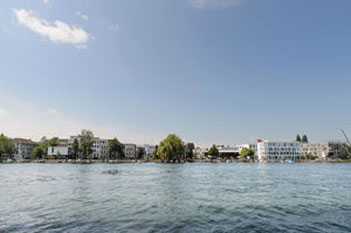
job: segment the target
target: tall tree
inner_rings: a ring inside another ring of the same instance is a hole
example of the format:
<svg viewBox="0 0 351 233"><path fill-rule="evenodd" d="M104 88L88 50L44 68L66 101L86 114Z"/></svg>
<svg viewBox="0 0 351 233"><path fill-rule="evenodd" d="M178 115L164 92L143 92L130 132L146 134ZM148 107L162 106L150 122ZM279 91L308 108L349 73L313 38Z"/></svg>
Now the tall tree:
<svg viewBox="0 0 351 233"><path fill-rule="evenodd" d="M216 146L217 145L213 145L210 149L208 153L208 155L214 157L212 158L217 158L219 155L219 151Z"/></svg>
<svg viewBox="0 0 351 233"><path fill-rule="evenodd" d="M303 135L302 139L302 143L308 143L308 139L306 135Z"/></svg>
<svg viewBox="0 0 351 233"><path fill-rule="evenodd" d="M10 138L7 137L2 134L0 136L0 158L3 157L12 157L16 151L16 148L13 142Z"/></svg>
<svg viewBox="0 0 351 233"><path fill-rule="evenodd" d="M125 154L124 153L124 145L122 143L121 144L117 138L115 138L111 140L109 144L108 155L110 159L120 159L124 158Z"/></svg>
<svg viewBox="0 0 351 233"><path fill-rule="evenodd" d="M137 159L142 159L144 157L145 153L145 148L143 147L138 147L137 150Z"/></svg>
<svg viewBox="0 0 351 233"><path fill-rule="evenodd" d="M297 142L301 142L301 138L299 134L297 134L296 139Z"/></svg>
<svg viewBox="0 0 351 233"><path fill-rule="evenodd" d="M92 153L93 152L92 148L93 144L94 136L92 131L83 129L80 135L78 135L79 141L79 148L81 152L84 159L88 158Z"/></svg>
<svg viewBox="0 0 351 233"><path fill-rule="evenodd" d="M160 158L157 153L158 149L159 146L157 144L155 147L155 152L151 155L152 157L152 159L160 159Z"/></svg>
<svg viewBox="0 0 351 233"><path fill-rule="evenodd" d="M184 144L182 140L177 136L174 134L170 134L168 137L161 142L157 150L157 154L159 158L163 160L167 160L168 163L172 160L174 160L182 158L184 154Z"/></svg>
<svg viewBox="0 0 351 233"><path fill-rule="evenodd" d="M195 147L194 143L187 143L185 147L185 151L186 157L192 159L194 156L193 151L195 148Z"/></svg>
<svg viewBox="0 0 351 233"><path fill-rule="evenodd" d="M71 152L73 159L77 159L79 154L79 142L77 138L74 138L72 145L72 154Z"/></svg>

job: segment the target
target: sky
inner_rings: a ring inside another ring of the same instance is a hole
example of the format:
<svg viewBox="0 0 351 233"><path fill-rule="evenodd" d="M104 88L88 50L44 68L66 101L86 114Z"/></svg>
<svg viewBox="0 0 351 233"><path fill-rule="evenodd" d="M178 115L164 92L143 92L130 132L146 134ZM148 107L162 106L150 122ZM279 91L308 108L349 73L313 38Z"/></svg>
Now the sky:
<svg viewBox="0 0 351 233"><path fill-rule="evenodd" d="M233 145L239 143L252 142L258 138L272 140L294 140L297 134L307 134L311 141L344 140L337 128L342 128L351 136L351 1L346 0L119 0L1 0L0 6L0 132L11 137L23 137L38 140L43 136L67 137L78 134L82 128L93 130L95 135L104 138L118 137L122 142L147 143L157 144L170 133L175 133L187 142L195 142L199 147L214 144Z"/></svg>

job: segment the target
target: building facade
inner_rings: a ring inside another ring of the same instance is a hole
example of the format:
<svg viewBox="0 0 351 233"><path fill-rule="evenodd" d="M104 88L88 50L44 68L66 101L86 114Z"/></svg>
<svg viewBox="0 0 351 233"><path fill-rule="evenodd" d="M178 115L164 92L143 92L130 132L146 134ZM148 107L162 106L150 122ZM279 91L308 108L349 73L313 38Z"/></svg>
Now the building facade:
<svg viewBox="0 0 351 233"><path fill-rule="evenodd" d="M144 147L146 156L147 155L156 153L156 146L154 145L145 144Z"/></svg>
<svg viewBox="0 0 351 233"><path fill-rule="evenodd" d="M240 152L239 147L237 146L230 146L218 145L216 146L219 152L219 157L224 157L228 158L230 157L237 158L239 156Z"/></svg>
<svg viewBox="0 0 351 233"><path fill-rule="evenodd" d="M109 140L107 139L94 138L93 146L92 150L93 150L92 156L94 157L92 158L104 159L108 158Z"/></svg>
<svg viewBox="0 0 351 233"><path fill-rule="evenodd" d="M243 144L237 145L237 146L239 150L239 152L240 154L243 148L247 148L255 150L257 156L257 143L250 143L248 144Z"/></svg>
<svg viewBox="0 0 351 233"><path fill-rule="evenodd" d="M258 140L257 145L257 156L259 160L277 160L292 159L292 160L301 158L301 143L299 142L280 142L268 141Z"/></svg>
<svg viewBox="0 0 351 233"><path fill-rule="evenodd" d="M134 144L124 144L125 148L124 149L125 158L128 159L135 159L136 157L136 145Z"/></svg>
<svg viewBox="0 0 351 233"><path fill-rule="evenodd" d="M110 139L100 139L99 137L95 137L93 140L92 151L90 158L104 159L108 158L108 153ZM76 138L79 140L77 136L71 136L68 140L68 146L69 150L71 150L73 145L74 139Z"/></svg>
<svg viewBox="0 0 351 233"><path fill-rule="evenodd" d="M30 159L31 157L31 153L35 147L39 145L39 143L37 142L35 142L29 139L18 138L14 138L13 141L15 145L16 149L16 152L14 156L16 160L20 161L24 159Z"/></svg>
<svg viewBox="0 0 351 233"><path fill-rule="evenodd" d="M309 155L317 156L318 158L323 159L327 158L327 156L333 157L346 156L347 154L347 149L345 144L344 143L330 142L320 142L318 143L302 143L301 146L301 151L302 155L306 156Z"/></svg>
<svg viewBox="0 0 351 233"><path fill-rule="evenodd" d="M48 149L48 153L47 151L48 157L53 158L63 158L68 156L69 151L68 146L49 146Z"/></svg>
<svg viewBox="0 0 351 233"><path fill-rule="evenodd" d="M47 152L48 158L67 158L68 154L69 154L68 139L58 139L58 145L56 146L49 146Z"/></svg>

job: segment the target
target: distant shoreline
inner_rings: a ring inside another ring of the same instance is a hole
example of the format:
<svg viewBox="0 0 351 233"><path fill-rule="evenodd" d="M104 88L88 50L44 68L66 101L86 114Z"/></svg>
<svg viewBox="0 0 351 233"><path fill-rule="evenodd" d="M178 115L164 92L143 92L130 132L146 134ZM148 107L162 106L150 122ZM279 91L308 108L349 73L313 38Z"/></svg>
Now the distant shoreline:
<svg viewBox="0 0 351 233"><path fill-rule="evenodd" d="M0 164L23 164L27 163L50 164L127 164L132 163L130 164L137 163L154 163L163 164L162 160L150 160L146 161L140 160L129 160L125 159L117 160L111 160L107 161L96 159L78 160L56 159L45 159L41 160L32 160L14 161L0 160ZM187 161L186 163L289 163L287 162L283 162L279 160L275 160L265 161L256 162L251 160L237 160L226 162L227 161L216 160L216 162L205 160L196 159L198 160ZM344 159L346 160L338 159L331 159L327 160L297 160L290 163L351 163L351 159ZM166 163L169 164L183 164L181 163Z"/></svg>

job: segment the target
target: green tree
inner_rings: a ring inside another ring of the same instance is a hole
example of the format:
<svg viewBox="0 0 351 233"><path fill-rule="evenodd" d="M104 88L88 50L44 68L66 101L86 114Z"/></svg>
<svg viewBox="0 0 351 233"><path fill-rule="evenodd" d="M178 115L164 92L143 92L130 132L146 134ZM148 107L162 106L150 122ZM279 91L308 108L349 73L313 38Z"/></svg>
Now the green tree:
<svg viewBox="0 0 351 233"><path fill-rule="evenodd" d="M306 156L307 159L312 160L316 160L318 157L316 155L308 154Z"/></svg>
<svg viewBox="0 0 351 233"><path fill-rule="evenodd" d="M301 142L301 138L299 134L297 134L296 139L297 142Z"/></svg>
<svg viewBox="0 0 351 233"><path fill-rule="evenodd" d="M302 139L302 143L308 143L308 139L306 135L303 135Z"/></svg>
<svg viewBox="0 0 351 233"><path fill-rule="evenodd" d="M155 152L151 154L150 153L150 157L153 159L157 159L156 160L160 159L160 158L157 153L158 149L158 145L156 145L155 148Z"/></svg>
<svg viewBox="0 0 351 233"><path fill-rule="evenodd" d="M45 154L41 146L39 146L41 145L37 146L32 150L31 154L31 158L34 159L41 159L43 158Z"/></svg>
<svg viewBox="0 0 351 233"><path fill-rule="evenodd" d="M244 147L244 149L243 147L240 153L240 158L243 159L254 159L255 154L255 150L253 149Z"/></svg>
<svg viewBox="0 0 351 233"><path fill-rule="evenodd" d="M13 142L10 138L7 137L2 134L0 136L0 158L5 158L13 157L14 153L16 152L16 148Z"/></svg>
<svg viewBox="0 0 351 233"><path fill-rule="evenodd" d="M48 148L51 146L57 146L58 144L58 139L59 141L58 137L54 137L48 140L45 136L40 140L40 144L39 146L41 149L42 153L43 153L41 158L45 158L43 157L47 156L48 152Z"/></svg>
<svg viewBox="0 0 351 233"><path fill-rule="evenodd" d="M184 153L184 144L182 140L177 136L174 134L170 134L168 137L161 142L157 150L157 155L160 159L169 161L179 159L183 157Z"/></svg>
<svg viewBox="0 0 351 233"><path fill-rule="evenodd" d="M142 159L144 157L145 153L145 148L143 147L138 147L137 150L137 159Z"/></svg>
<svg viewBox="0 0 351 233"><path fill-rule="evenodd" d="M71 154L73 159L77 159L79 154L79 142L77 138L74 138L72 145L72 149Z"/></svg>
<svg viewBox="0 0 351 233"><path fill-rule="evenodd" d="M213 145L210 149L208 153L208 155L214 157L212 158L217 158L219 155L219 151L215 145Z"/></svg>
<svg viewBox="0 0 351 233"><path fill-rule="evenodd" d="M124 153L124 145L122 143L121 144L117 138L115 138L111 140L109 144L108 155L110 159L120 159L124 158L125 154Z"/></svg>
<svg viewBox="0 0 351 233"><path fill-rule="evenodd" d="M194 156L193 151L195 148L195 147L194 143L187 143L185 147L185 151L186 157L192 159Z"/></svg>
<svg viewBox="0 0 351 233"><path fill-rule="evenodd" d="M92 149L93 144L94 136L92 131L83 129L80 135L78 135L79 141L79 149L81 152L84 159L88 158L92 153L93 152Z"/></svg>
<svg viewBox="0 0 351 233"><path fill-rule="evenodd" d="M56 159L60 159L61 158L61 154L58 150L55 156L54 154L54 158Z"/></svg>
<svg viewBox="0 0 351 233"><path fill-rule="evenodd" d="M347 145L345 145L346 149L346 153L348 157L351 157L351 146Z"/></svg>

